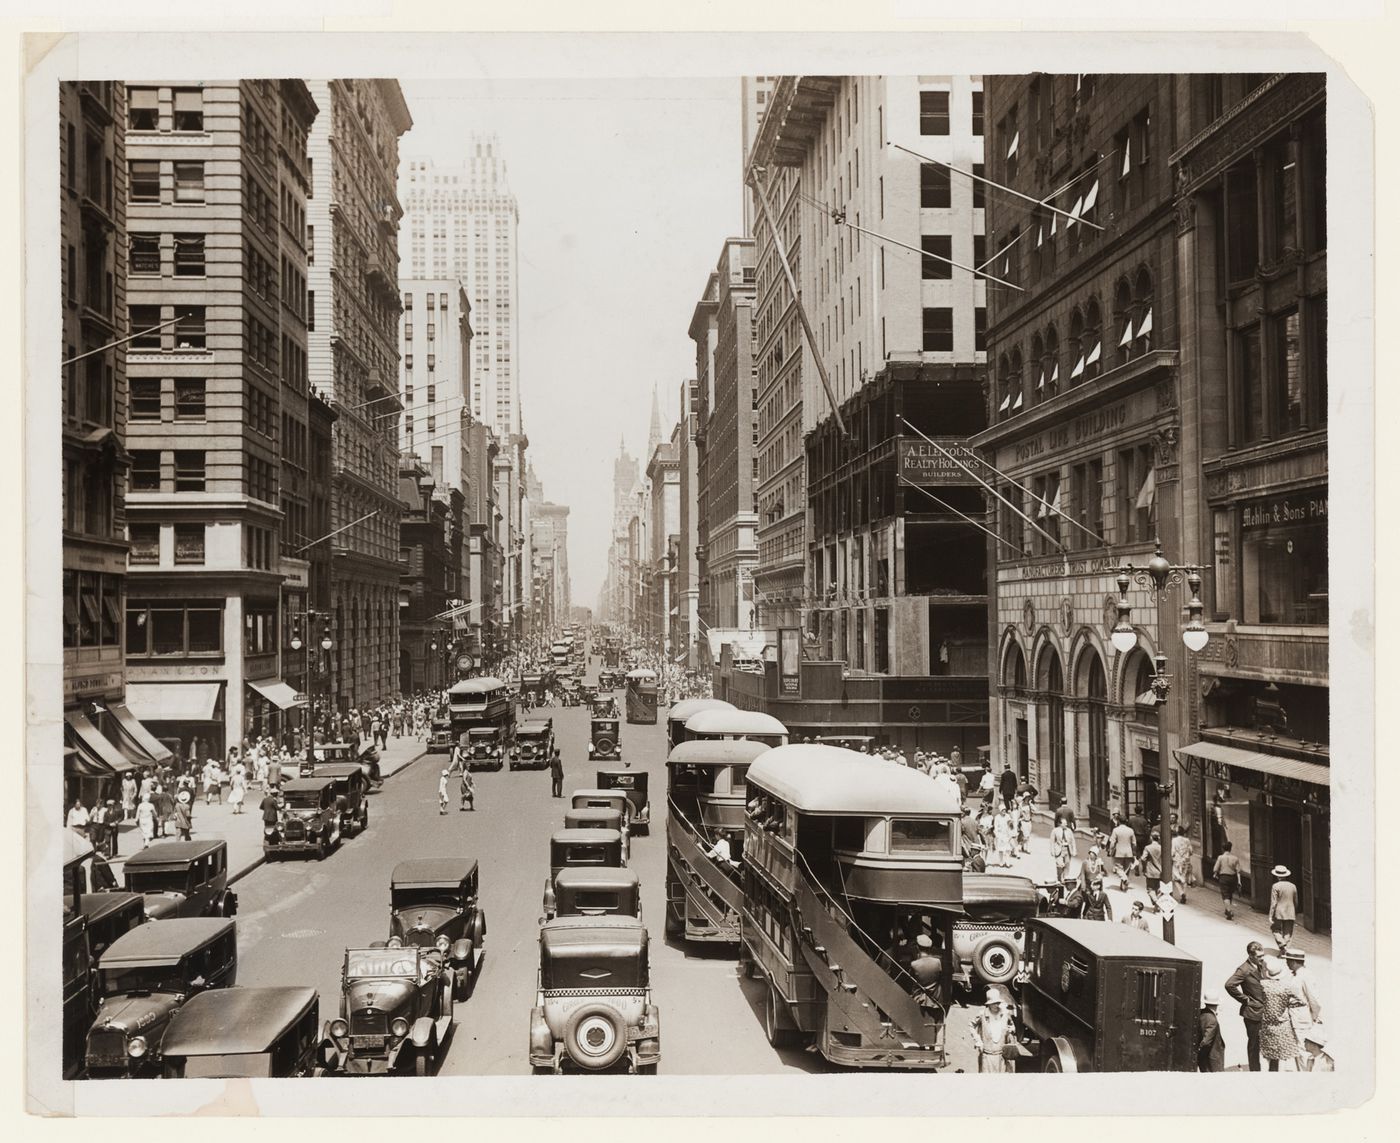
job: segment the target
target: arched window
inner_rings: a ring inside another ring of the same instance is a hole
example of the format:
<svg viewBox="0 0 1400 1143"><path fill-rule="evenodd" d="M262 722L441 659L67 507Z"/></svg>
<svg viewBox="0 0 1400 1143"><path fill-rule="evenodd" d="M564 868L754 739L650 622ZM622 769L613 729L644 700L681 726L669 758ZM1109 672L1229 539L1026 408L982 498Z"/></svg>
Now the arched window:
<svg viewBox="0 0 1400 1143"><path fill-rule="evenodd" d="M1031 346L1031 371L1034 376L1032 392L1032 403L1037 404L1045 400L1048 394L1046 389L1047 377L1043 367L1044 353L1044 343L1040 334L1036 334L1033 338Z"/></svg>
<svg viewBox="0 0 1400 1143"><path fill-rule="evenodd" d="M1084 326L1081 342L1085 359L1084 380L1088 380L1099 376L1102 371L1103 353L1102 339L1103 337L1101 312L1097 298L1091 298L1085 307Z"/></svg>
<svg viewBox="0 0 1400 1143"><path fill-rule="evenodd" d="M997 386L995 394L995 399L997 404L996 419L1002 419L1008 415L1011 401L1010 382L1011 370L1009 357L1004 352L998 361L997 372Z"/></svg>
<svg viewBox="0 0 1400 1143"><path fill-rule="evenodd" d="M1153 316L1153 288L1151 275L1145 267L1139 270L1134 287L1133 310L1136 323L1133 336L1134 356L1139 356L1150 351L1152 344Z"/></svg>
<svg viewBox="0 0 1400 1143"><path fill-rule="evenodd" d="M1070 318L1067 360L1071 361L1069 380L1070 387L1077 385L1084 379L1085 363L1085 351L1082 345L1084 320L1081 312L1077 306L1072 312Z"/></svg>
<svg viewBox="0 0 1400 1143"><path fill-rule="evenodd" d="M1092 806L1106 808L1109 800L1109 767L1107 721L1107 682L1102 662L1096 652L1088 651L1085 696L1087 700L1089 781L1089 801Z"/></svg>
<svg viewBox="0 0 1400 1143"><path fill-rule="evenodd" d="M1019 645L1013 641L1007 652L1004 665L1002 682L1003 688L1021 692L1025 691L1027 684L1026 665L1024 655Z"/></svg>
<svg viewBox="0 0 1400 1143"><path fill-rule="evenodd" d="M1043 685L1046 696L1046 736L1049 770L1049 787L1061 795L1066 793L1064 716L1064 685L1063 672L1059 656L1053 648L1046 646L1041 656Z"/></svg>
<svg viewBox="0 0 1400 1143"><path fill-rule="evenodd" d="M1014 415L1023 409L1024 405L1023 376L1023 358L1019 347L1012 350L1011 361L1011 401L1008 415Z"/></svg>
<svg viewBox="0 0 1400 1143"><path fill-rule="evenodd" d="M1059 391L1061 384L1059 341L1056 328L1052 325L1047 328L1046 336L1044 364L1046 375L1046 390L1047 398L1055 396Z"/></svg>
<svg viewBox="0 0 1400 1143"><path fill-rule="evenodd" d="M1132 290L1125 278L1116 285L1114 299L1114 325L1116 338L1115 349L1119 363L1125 363L1132 359L1132 345L1135 327L1135 316L1133 312Z"/></svg>

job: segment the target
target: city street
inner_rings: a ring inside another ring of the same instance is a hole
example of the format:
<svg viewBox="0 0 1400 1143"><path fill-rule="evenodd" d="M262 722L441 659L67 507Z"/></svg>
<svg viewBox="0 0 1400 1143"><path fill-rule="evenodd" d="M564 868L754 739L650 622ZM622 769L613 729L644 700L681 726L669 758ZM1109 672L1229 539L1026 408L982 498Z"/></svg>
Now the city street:
<svg viewBox="0 0 1400 1143"><path fill-rule="evenodd" d="M291 860L262 865L239 882L240 985L309 984L321 993L323 1018L335 1015L344 948L387 937L389 877L394 864L402 859L467 854L481 862L481 892L487 920L486 956L474 996L456 1008L457 1026L440 1074L527 1075L527 1032L536 983L538 923L548 858L548 837L561 826L565 801L550 798L548 771L477 772L477 811L438 815L436 789L445 755L426 755L388 782L371 799L371 828L323 862ZM707 948L689 952L661 937L665 867L665 721L653 726L622 724L623 757L652 774L653 830L632 843L632 864L640 873L651 944L652 986L662 1014L662 1074L724 1074L824 1068L820 1058L798 1050L775 1051L766 1043L761 1022L761 993L755 983L738 981L733 956ZM588 712L583 708L545 710L553 718L565 765L565 793L595 784L587 754Z"/></svg>

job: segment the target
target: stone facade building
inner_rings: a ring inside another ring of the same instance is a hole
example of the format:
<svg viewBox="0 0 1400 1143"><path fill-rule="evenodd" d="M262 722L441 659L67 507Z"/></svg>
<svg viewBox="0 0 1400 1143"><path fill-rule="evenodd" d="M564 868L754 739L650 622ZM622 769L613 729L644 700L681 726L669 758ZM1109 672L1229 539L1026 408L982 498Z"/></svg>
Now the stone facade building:
<svg viewBox="0 0 1400 1143"><path fill-rule="evenodd" d="M399 351L398 229L402 211L395 193L399 139L412 125L397 80L337 80L311 82L312 93L320 110L309 141L314 177L308 216L311 239L312 330L310 337L310 382L335 408L331 550L332 554L332 692L339 708L361 708L395 694L399 677L398 617L400 510L398 497Z"/></svg>

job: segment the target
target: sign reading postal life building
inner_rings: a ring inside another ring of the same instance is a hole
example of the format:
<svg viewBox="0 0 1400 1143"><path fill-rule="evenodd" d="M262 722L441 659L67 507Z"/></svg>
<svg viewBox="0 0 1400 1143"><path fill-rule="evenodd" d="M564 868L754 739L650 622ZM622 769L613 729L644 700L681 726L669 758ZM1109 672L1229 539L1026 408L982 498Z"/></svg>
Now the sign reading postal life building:
<svg viewBox="0 0 1400 1143"><path fill-rule="evenodd" d="M958 437L932 438L933 442L917 437L901 437L898 441L899 475L915 485L928 486L974 483L967 470L956 462L960 461L986 480L985 470L974 452Z"/></svg>

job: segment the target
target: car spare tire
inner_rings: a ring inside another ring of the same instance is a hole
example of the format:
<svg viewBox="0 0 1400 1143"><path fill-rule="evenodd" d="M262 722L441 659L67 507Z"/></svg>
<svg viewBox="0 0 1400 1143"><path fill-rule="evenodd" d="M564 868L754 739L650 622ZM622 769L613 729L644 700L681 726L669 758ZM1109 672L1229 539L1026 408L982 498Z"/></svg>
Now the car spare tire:
<svg viewBox="0 0 1400 1143"><path fill-rule="evenodd" d="M578 1066L588 1071L602 1071L615 1064L626 1050L627 1042L625 1028L621 1015L609 1005L595 1003L583 1005L571 1015L565 1027L563 1040L565 1051Z"/></svg>
<svg viewBox="0 0 1400 1143"><path fill-rule="evenodd" d="M615 747L615 742L611 737L604 735L595 739L595 748L598 753L603 754L611 754Z"/></svg>
<svg viewBox="0 0 1400 1143"><path fill-rule="evenodd" d="M974 949L972 958L974 971L988 985L1000 985L1008 983L1014 978L1018 970L1019 954L1014 941L1008 937L994 935L983 938Z"/></svg>

